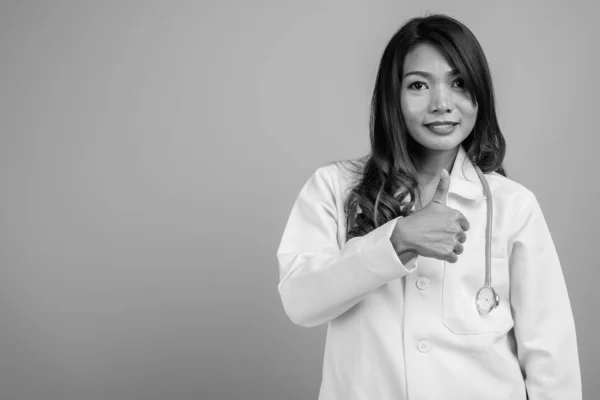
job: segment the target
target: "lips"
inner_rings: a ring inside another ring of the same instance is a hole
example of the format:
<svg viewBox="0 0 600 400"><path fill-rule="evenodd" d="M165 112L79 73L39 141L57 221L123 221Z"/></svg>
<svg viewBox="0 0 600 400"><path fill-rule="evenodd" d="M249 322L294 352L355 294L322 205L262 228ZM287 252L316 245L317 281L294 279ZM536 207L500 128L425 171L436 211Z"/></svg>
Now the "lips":
<svg viewBox="0 0 600 400"><path fill-rule="evenodd" d="M429 127L429 126L436 127L434 126L447 127L456 125L459 123L448 121L438 121L426 124L425 125Z"/></svg>
<svg viewBox="0 0 600 400"><path fill-rule="evenodd" d="M458 123L450 122L432 122L434 123L425 124L426 128L430 131L439 135L447 135L453 133L456 129L456 125L457 127Z"/></svg>

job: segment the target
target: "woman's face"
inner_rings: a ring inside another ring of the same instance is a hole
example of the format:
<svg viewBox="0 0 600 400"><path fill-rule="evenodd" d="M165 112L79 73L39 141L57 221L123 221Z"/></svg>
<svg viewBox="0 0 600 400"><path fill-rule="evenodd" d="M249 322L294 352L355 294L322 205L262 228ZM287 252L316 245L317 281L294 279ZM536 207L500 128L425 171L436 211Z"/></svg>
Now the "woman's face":
<svg viewBox="0 0 600 400"><path fill-rule="evenodd" d="M456 148L470 133L475 125L478 108L471 101L470 95L463 87L463 80L451 66L440 51L432 44L424 43L416 46L407 54L404 64L401 94L401 110L410 135L414 140L427 149L436 150L450 150Z"/></svg>

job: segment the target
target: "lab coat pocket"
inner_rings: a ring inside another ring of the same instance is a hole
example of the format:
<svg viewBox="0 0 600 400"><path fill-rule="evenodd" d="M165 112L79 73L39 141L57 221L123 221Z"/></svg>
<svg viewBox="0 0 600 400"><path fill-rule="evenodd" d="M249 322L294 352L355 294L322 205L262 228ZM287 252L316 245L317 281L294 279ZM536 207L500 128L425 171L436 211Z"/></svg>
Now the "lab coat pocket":
<svg viewBox="0 0 600 400"><path fill-rule="evenodd" d="M500 299L499 305L488 314L480 314L476 306L476 294L484 284L485 278L485 255L477 255L473 254L466 257L459 256L457 263L444 262L443 295L443 324L452 332L456 334L471 335L490 333L504 334L510 330L514 323L512 317L509 296L509 268L508 257L491 257L491 284Z"/></svg>

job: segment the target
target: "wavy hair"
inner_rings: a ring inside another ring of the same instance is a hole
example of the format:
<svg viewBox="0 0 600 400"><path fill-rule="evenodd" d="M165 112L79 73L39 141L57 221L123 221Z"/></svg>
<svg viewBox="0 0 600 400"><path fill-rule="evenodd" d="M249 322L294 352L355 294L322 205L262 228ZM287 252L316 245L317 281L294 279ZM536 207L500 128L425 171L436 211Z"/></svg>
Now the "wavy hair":
<svg viewBox="0 0 600 400"><path fill-rule="evenodd" d="M362 172L357 184L352 188L345 205L347 220L347 239L363 235L399 216L409 215L418 195L418 182L414 159L417 143L408 133L401 111L400 102L404 60L408 52L417 45L426 42L435 45L446 57L448 61L460 74L464 81L464 87L478 107L477 119L473 130L462 142L469 159L485 173L494 172L506 176L502 163L504 158L506 145L497 120L493 86L488 64L482 48L473 33L464 24L441 13L410 19L393 36L383 52L377 75L371 103L370 126L370 152L363 160Z"/></svg>

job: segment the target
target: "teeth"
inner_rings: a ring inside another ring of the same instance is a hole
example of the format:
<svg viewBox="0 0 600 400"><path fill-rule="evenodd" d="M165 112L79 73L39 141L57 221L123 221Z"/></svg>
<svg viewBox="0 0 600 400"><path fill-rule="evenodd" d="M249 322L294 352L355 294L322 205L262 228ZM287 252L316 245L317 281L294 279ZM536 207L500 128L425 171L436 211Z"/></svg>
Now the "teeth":
<svg viewBox="0 0 600 400"><path fill-rule="evenodd" d="M436 132L445 134L453 131L456 124L440 124L436 125L428 125L428 128L433 131Z"/></svg>

